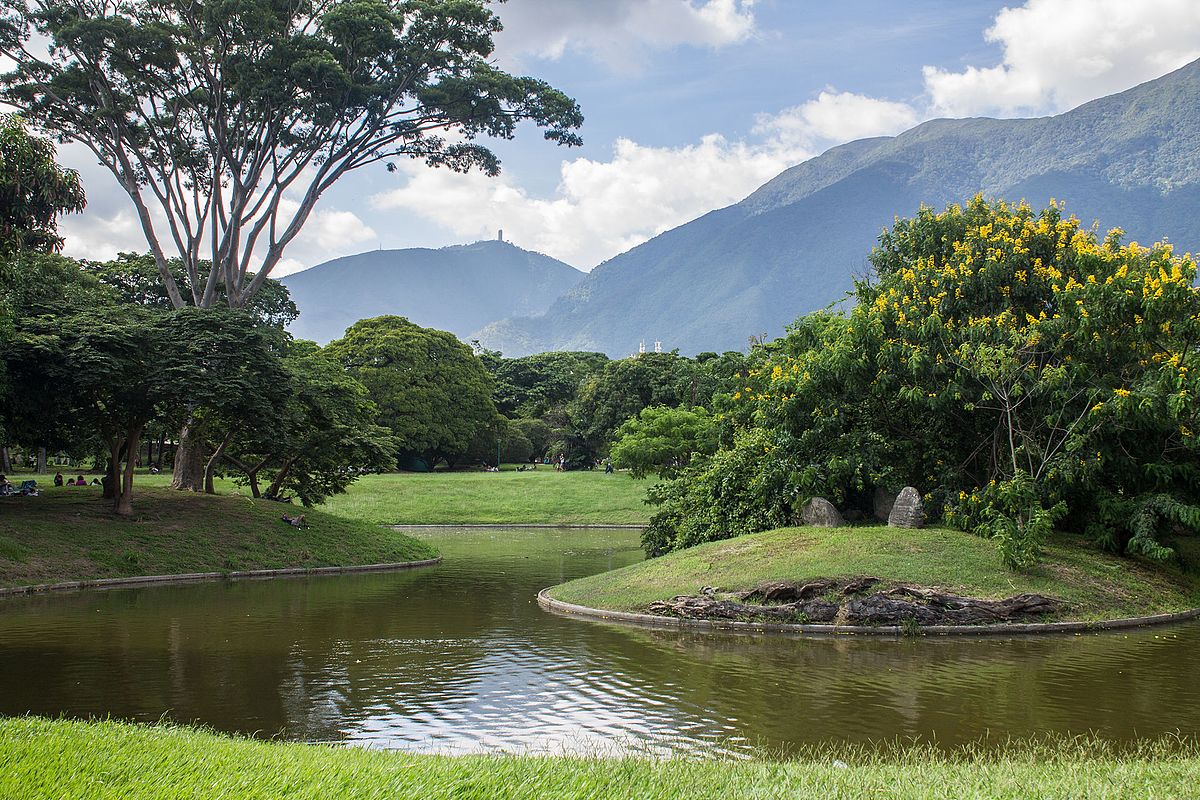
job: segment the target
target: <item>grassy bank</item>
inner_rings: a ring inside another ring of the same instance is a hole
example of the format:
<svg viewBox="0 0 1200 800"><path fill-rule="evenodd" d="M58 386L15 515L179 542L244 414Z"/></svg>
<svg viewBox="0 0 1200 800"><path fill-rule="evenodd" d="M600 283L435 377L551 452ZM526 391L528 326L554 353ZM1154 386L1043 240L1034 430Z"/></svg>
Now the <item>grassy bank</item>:
<svg viewBox="0 0 1200 800"><path fill-rule="evenodd" d="M425 559L437 554L432 547L414 538L357 520L345 519L326 512L232 495L199 495L140 485L134 493L134 515L126 520L112 516L97 487L45 489L39 497L0 497L0 587L72 580L213 571L359 565ZM299 531L280 520L283 513L305 513L308 525Z"/></svg>
<svg viewBox="0 0 1200 800"><path fill-rule="evenodd" d="M1025 574L1005 570L993 542L963 532L936 528L913 530L880 527L849 527L832 529L787 528L702 545L617 570L569 582L549 591L554 599L609 610L638 611L651 602L685 594L697 594L705 585L727 590L748 589L765 582L873 575L886 581L913 583L967 596L996 599L1026 592L1039 593L1067 601L1071 607L1061 618L1086 620L1179 611L1200 605L1200 592L1195 581L1176 570L1107 555L1076 541L1057 540L1046 548L1043 564Z"/></svg>
<svg viewBox="0 0 1200 800"><path fill-rule="evenodd" d="M580 798L823 798L1102 798L1191 796L1200 767L1200 751L1192 741L1144 743L1135 753L1119 755L1097 742L1084 740L1011 746L992 752L971 750L948 754L921 747L879 752L832 749L789 761L616 760L507 756L435 757L322 746L248 741L190 729L18 718L0 720L0 796L36 800L62 797L134 800L177 798L276 798L338 800L345 798L568 799Z"/></svg>
<svg viewBox="0 0 1200 800"><path fill-rule="evenodd" d="M645 524L652 510L643 503L649 481L635 480L622 473L607 475L602 471L557 472L548 466L534 471L405 473L362 476L345 494L330 498L325 507L332 514L378 524Z"/></svg>

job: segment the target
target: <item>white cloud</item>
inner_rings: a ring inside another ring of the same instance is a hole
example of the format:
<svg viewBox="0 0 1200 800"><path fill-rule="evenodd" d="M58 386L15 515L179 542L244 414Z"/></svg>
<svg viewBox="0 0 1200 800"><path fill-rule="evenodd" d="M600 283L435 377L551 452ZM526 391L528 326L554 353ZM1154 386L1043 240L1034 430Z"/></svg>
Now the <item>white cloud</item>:
<svg viewBox="0 0 1200 800"><path fill-rule="evenodd" d="M498 227L519 246L543 252L584 269L711 210L737 202L783 170L818 153L824 147L856 138L900 132L919 120L916 111L904 104L826 89L813 100L774 116L760 115L754 130L756 141L732 141L713 133L697 143L680 147L649 147L623 138L616 142L611 160L577 159L561 163L559 183L553 198L537 198L522 189L510 173L496 179L409 166L407 185L372 198L379 209L401 209L443 226L461 237L490 237Z"/></svg>
<svg viewBox="0 0 1200 800"><path fill-rule="evenodd" d="M928 66L924 68L925 83L934 111L950 116L1034 114L1061 112L1094 98L1117 92L1176 69L1200 56L1200 4L1194 0L1027 0L1023 6L1000 10L984 37L1003 46L1002 64L985 67L970 66L958 72Z"/></svg>
<svg viewBox="0 0 1200 800"><path fill-rule="evenodd" d="M683 45L717 48L746 41L755 33L754 0L565 0L511 0L497 10L506 29L497 39L499 53L558 59L570 51L586 53L618 68L631 66L645 49L666 49Z"/></svg>
<svg viewBox="0 0 1200 800"><path fill-rule="evenodd" d="M272 271L271 276L277 278L358 250L363 244L377 239L377 233L356 214L350 211L317 208L310 216L299 234L286 250L286 257ZM292 210L286 208L286 213L290 214Z"/></svg>
<svg viewBox="0 0 1200 800"><path fill-rule="evenodd" d="M817 98L776 115L759 115L754 132L773 136L782 142L794 144L809 149L823 143L839 143L857 139L899 133L911 127L922 119L917 111L906 103L883 100L849 92L838 92L828 89L820 92Z"/></svg>
<svg viewBox="0 0 1200 800"><path fill-rule="evenodd" d="M520 246L548 254L584 269L710 210L736 202L790 164L812 153L788 152L773 145L757 147L710 134L696 144L675 148L647 147L626 139L617 140L611 161L597 161L583 158L563 162L556 195L548 199L533 197L517 185L510 173L496 179L414 167L406 186L374 197L373 203L380 209L402 209L441 225L463 237L490 237L497 228L503 228L507 238Z"/></svg>

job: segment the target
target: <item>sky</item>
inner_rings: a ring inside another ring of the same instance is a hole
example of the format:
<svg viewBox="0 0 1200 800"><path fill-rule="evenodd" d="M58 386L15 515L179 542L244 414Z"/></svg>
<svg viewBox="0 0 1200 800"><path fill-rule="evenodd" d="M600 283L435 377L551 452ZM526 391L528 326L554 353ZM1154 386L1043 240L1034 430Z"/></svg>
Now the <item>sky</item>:
<svg viewBox="0 0 1200 800"><path fill-rule="evenodd" d="M549 254L585 271L665 230L738 201L781 171L842 143L867 136L894 135L932 117L1025 117L1052 114L1153 79L1200 57L1200 3L1195 0L1027 0L1023 3L965 0L510 0L494 6L505 27L496 42L495 62L508 71L543 78L578 101L586 118L583 147L566 149L545 141L532 125L520 129L515 141L492 142L503 163L502 176L462 175L408 161L392 174L377 166L350 174L328 192L274 274L278 277L342 256L378 248L438 247L494 238L499 228L517 246ZM80 145L64 145L58 160L82 172L89 208L62 221L67 255L101 259L147 249L130 202L113 179Z"/></svg>

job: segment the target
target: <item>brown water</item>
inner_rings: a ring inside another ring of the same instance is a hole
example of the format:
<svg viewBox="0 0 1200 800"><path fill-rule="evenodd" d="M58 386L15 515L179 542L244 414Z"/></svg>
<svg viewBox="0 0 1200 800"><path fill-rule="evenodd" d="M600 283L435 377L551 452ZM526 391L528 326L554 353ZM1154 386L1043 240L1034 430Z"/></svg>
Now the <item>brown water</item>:
<svg viewBox="0 0 1200 800"><path fill-rule="evenodd" d="M1089 732L1120 742L1171 732L1200 735L1200 624L1081 636L970 639L780 638L653 631L559 617L540 611L533 596L546 585L639 561L636 532L515 529L420 532L443 550L444 565L409 572L110 590L0 601L0 713L198 722L223 730L308 740L334 740L419 751L753 753L758 746L784 752L800 743L917 737L952 744L979 738Z"/></svg>

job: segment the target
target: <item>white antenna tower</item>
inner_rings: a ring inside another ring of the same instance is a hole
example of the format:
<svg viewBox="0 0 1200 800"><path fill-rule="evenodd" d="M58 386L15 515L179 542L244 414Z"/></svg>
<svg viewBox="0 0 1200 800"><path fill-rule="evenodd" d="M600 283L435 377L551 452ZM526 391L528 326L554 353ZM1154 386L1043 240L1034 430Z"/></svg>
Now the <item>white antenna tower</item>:
<svg viewBox="0 0 1200 800"><path fill-rule="evenodd" d="M655 341L654 346L654 353L662 353L662 341Z"/></svg>
<svg viewBox="0 0 1200 800"><path fill-rule="evenodd" d="M644 354L646 351L646 347L645 342L646 341L642 340L639 345L639 354Z"/></svg>

